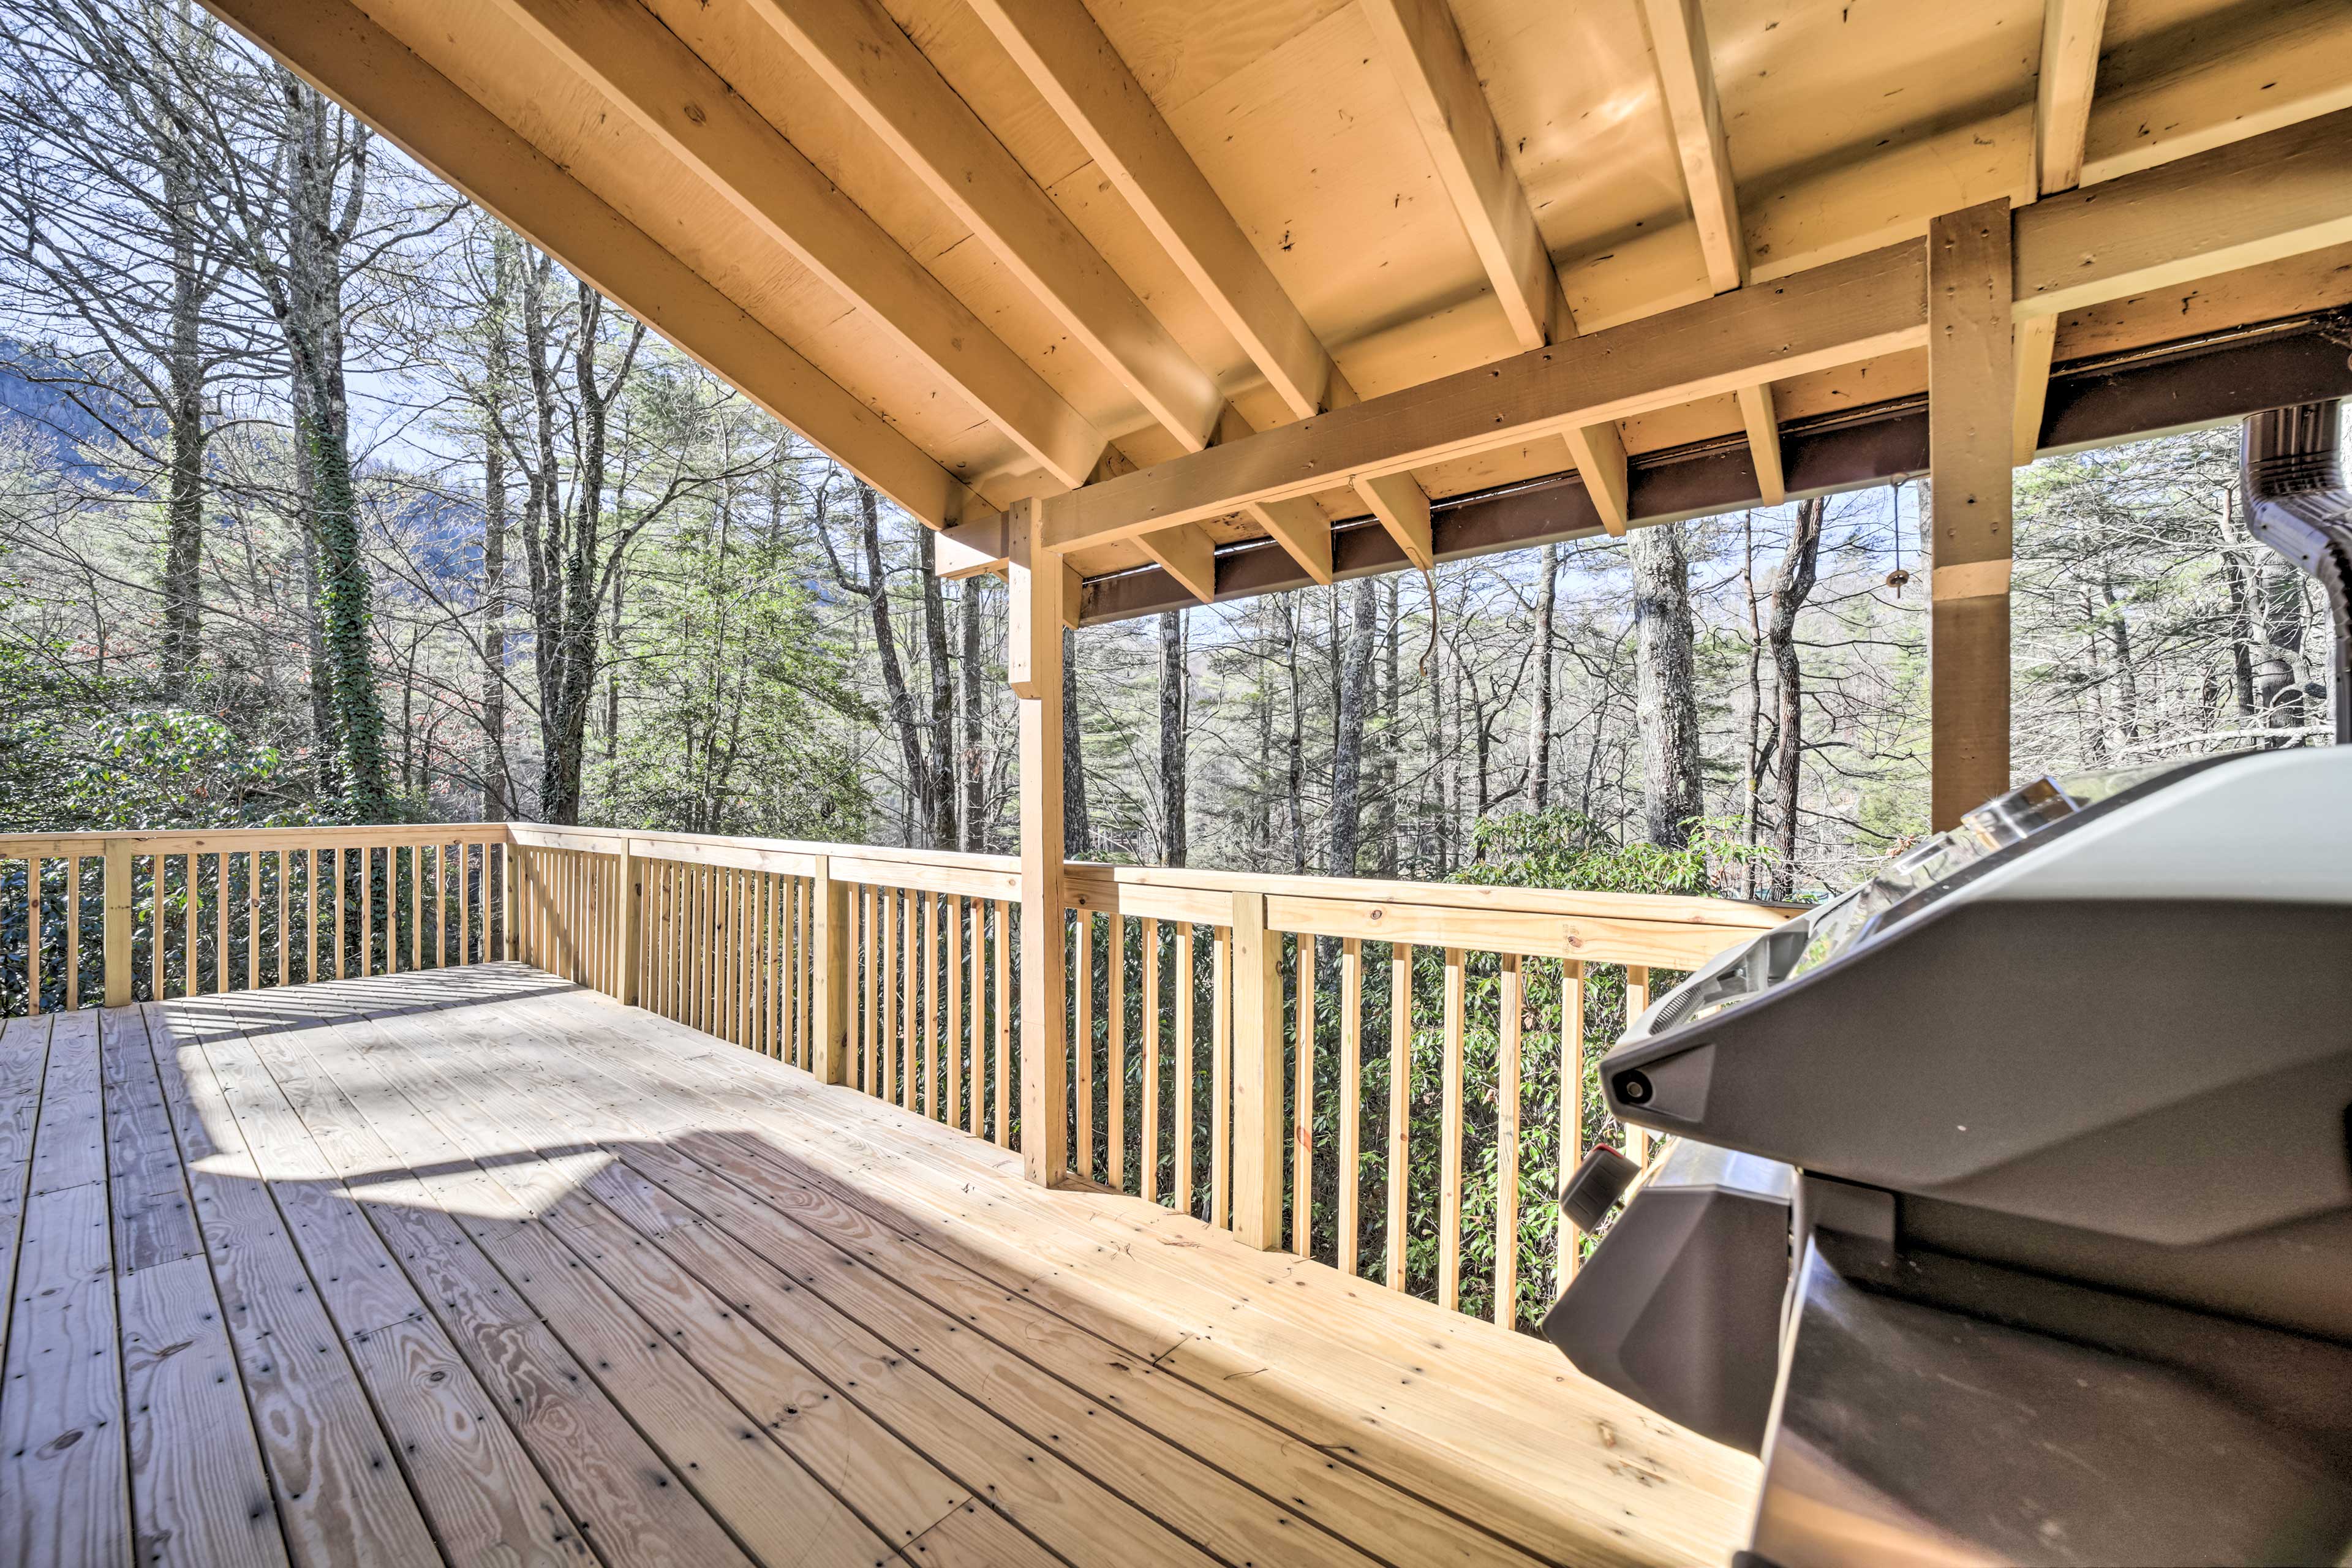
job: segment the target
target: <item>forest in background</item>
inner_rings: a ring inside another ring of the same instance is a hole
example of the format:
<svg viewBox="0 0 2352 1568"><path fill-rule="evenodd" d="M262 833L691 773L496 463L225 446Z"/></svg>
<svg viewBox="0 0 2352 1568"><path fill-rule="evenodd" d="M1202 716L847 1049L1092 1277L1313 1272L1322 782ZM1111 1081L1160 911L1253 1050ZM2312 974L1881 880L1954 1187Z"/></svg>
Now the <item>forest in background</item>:
<svg viewBox="0 0 2352 1568"><path fill-rule="evenodd" d="M9 210L0 314L0 723L7 827L504 817L1003 850L1016 823L1002 584L936 579L928 531L204 15L174 0L7 0L0 193ZM1925 826L1926 571L1914 483L1084 630L1069 637L1069 837L1076 856L1244 868L1441 878L1541 860L1549 876L1800 898L1842 885ZM2305 581L2247 538L2236 510L2234 435L2224 429L2041 461L2018 477L2015 752L2020 773L2309 737L2317 722L2324 632Z"/></svg>
<svg viewBox="0 0 2352 1568"><path fill-rule="evenodd" d="M1016 837L1014 732L1001 583L938 579L929 532L184 0L0 0L0 832L504 818L1006 851ZM1146 863L1808 900L1851 882L1927 828L1927 581L1916 482L1080 630L1066 637L1066 816L1073 856ZM2308 584L2244 532L2233 430L2042 459L2017 476L2014 758L2019 775L2320 738L2327 635ZM1530 1034L1520 1151L1524 1313L1549 1300L1559 1164L1559 1051ZM1496 1039L1488 972L1472 979L1470 1213L1491 1212ZM1587 986L1587 1062L1623 1027L1624 975L1604 968ZM1318 1252L1328 1253L1336 1124L1317 1120ZM1386 1104L1386 1012L1367 1005L1365 1103ZM1435 1018L1416 1046L1413 1126L1435 1115ZM1435 1215L1409 1215L1413 1278L1433 1267ZM23 971L22 920L0 935L0 991ZM1495 1238L1471 1237L1474 1311ZM1557 979L1537 975L1533 1016L1557 1017ZM1382 1180L1383 1141L1367 1136L1362 1180ZM1318 1105L1335 1103L1334 1052L1322 1051ZM1613 1133L1588 1092L1587 1142Z"/></svg>

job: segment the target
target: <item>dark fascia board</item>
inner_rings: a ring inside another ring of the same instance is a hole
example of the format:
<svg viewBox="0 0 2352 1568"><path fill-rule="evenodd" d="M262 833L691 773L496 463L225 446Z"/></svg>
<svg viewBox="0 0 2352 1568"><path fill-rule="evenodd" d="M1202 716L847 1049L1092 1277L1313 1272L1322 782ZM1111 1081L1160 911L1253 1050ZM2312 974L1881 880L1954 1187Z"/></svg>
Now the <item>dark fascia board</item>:
<svg viewBox="0 0 2352 1568"><path fill-rule="evenodd" d="M2289 404L2352 396L2352 363L2341 322L2304 318L2059 368L2052 376L2037 451L2048 455L2165 435ZM1790 499L1845 491L1923 474L1928 467L1928 416L1924 395L1783 426L1783 467ZM1432 540L1437 559L1451 560L1601 534L1601 521L1579 479L1561 475L1434 504ZM1636 527L1716 514L1761 504L1752 458L1744 439L1732 437L1635 457L1629 467L1629 508ZM1198 603L1174 578L1157 567L1089 580L1084 586L1081 625L1103 624L1189 607ZM1304 587L1312 582L1286 552L1263 540L1227 549L1215 557L1216 603ZM1376 522L1365 518L1334 525L1334 576L1348 579L1407 569L1402 551Z"/></svg>

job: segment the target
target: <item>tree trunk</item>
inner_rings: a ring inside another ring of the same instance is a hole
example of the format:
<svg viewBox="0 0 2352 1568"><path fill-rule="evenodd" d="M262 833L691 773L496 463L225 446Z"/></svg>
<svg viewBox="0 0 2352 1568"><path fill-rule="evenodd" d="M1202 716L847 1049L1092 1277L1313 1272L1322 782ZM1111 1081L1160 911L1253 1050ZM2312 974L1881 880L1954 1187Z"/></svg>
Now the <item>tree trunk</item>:
<svg viewBox="0 0 2352 1568"><path fill-rule="evenodd" d="M943 587L936 571L936 537L930 529L918 527L921 622L930 683L929 749L930 778L926 789L930 806L930 841L936 848L950 848L958 843L955 747L953 743L954 698L953 673L949 658Z"/></svg>
<svg viewBox="0 0 2352 1568"><path fill-rule="evenodd" d="M1328 874L1336 877L1356 876L1360 847L1360 790L1364 733L1379 607L1377 586L1371 578L1359 579L1354 590L1351 625L1347 641L1340 681L1339 730L1333 760L1332 815Z"/></svg>
<svg viewBox="0 0 2352 1568"><path fill-rule="evenodd" d="M1775 669L1778 726L1775 746L1775 789L1779 806L1776 886L1780 897L1790 898L1794 892L1796 851L1801 819L1801 768L1804 751L1802 670L1795 638L1797 617L1816 584L1819 549L1826 502L1821 497L1800 500L1790 542L1774 582L1768 636Z"/></svg>
<svg viewBox="0 0 2352 1568"><path fill-rule="evenodd" d="M965 795L963 816L963 847L968 852L986 852L985 794L982 749L982 682L980 592L980 580L976 578L965 581L959 595L962 675L962 721L961 752Z"/></svg>
<svg viewBox="0 0 2352 1568"><path fill-rule="evenodd" d="M1092 855L1093 843L1085 778L1082 726L1078 700L1076 643L1073 628L1063 628L1063 674L1062 688L1066 856L1083 859Z"/></svg>
<svg viewBox="0 0 2352 1568"><path fill-rule="evenodd" d="M1687 845L1692 823L1704 812L1695 686L1694 624L1688 591L1688 569L1679 524L1659 524L1635 531L1626 545L1633 574L1637 647L1637 711L1643 754L1643 833L1650 842L1668 848Z"/></svg>
<svg viewBox="0 0 2352 1568"><path fill-rule="evenodd" d="M1299 595L1288 595L1283 606L1287 685L1291 711L1285 739L1286 786L1293 876L1306 874L1306 836L1303 811L1304 772L1303 740L1305 722L1302 686L1297 651L1303 622Z"/></svg>
<svg viewBox="0 0 2352 1568"><path fill-rule="evenodd" d="M1377 868L1381 877L1394 878L1400 870L1398 796L1402 735L1400 726L1400 599L1397 577L1390 574L1383 585L1383 662L1381 684L1381 721L1377 783L1379 799Z"/></svg>
<svg viewBox="0 0 2352 1568"><path fill-rule="evenodd" d="M1159 682L1160 768L1162 795L1162 864L1180 868L1188 862L1188 761L1186 722L1189 670L1186 658L1184 615L1171 610L1160 617L1160 679Z"/></svg>
<svg viewBox="0 0 2352 1568"><path fill-rule="evenodd" d="M158 149L171 246L171 306L168 427L169 475L166 511L166 556L163 582L163 630L161 664L164 693L173 701L184 700L191 688L202 650L202 571L205 523L205 366L200 328L203 300L208 289L201 274L197 253L197 195L186 150L173 138Z"/></svg>
<svg viewBox="0 0 2352 1568"><path fill-rule="evenodd" d="M856 486L869 611L890 717L898 740L908 791L909 839L928 837L933 821L929 795L931 780L923 748L920 724L898 655L887 589L887 578L880 542L878 498L873 489L860 481Z"/></svg>
<svg viewBox="0 0 2352 1568"><path fill-rule="evenodd" d="M1760 671L1764 643L1755 579L1754 515L1752 510L1742 512L1743 566L1741 580L1748 626L1747 668L1747 733L1743 762L1743 837L1749 853L1742 867L1742 897L1752 900L1758 892L1755 852L1759 843L1759 799L1761 778L1762 690Z"/></svg>
<svg viewBox="0 0 2352 1568"><path fill-rule="evenodd" d="M487 752L483 767L483 816L488 821L508 821L516 808L506 747L506 658L508 493L507 450L499 414L511 385L510 321L518 258L516 240L501 225L491 226L492 291L485 310L486 361L480 438L483 444L484 502L482 669L481 726Z"/></svg>
<svg viewBox="0 0 2352 1568"><path fill-rule="evenodd" d="M2103 572L2099 586L2104 612L2101 618L2106 623L2112 654L2116 662L2117 722L2122 741L2127 745L2138 738L2139 695L2129 627L2110 580Z"/></svg>
<svg viewBox="0 0 2352 1568"><path fill-rule="evenodd" d="M1553 651L1559 552L1558 543L1547 543L1542 550L1535 631L1536 682L1529 732L1530 769L1529 797L1532 809L1540 813L1549 807L1551 756L1551 737L1554 711Z"/></svg>
<svg viewBox="0 0 2352 1568"><path fill-rule="evenodd" d="M339 198L329 119L342 112L290 74L280 71L289 145L284 332L303 397L296 437L310 461L310 510L320 566L322 638L334 705L341 778L346 813L356 822L389 820L393 805L384 753L384 723L372 649L373 588L362 553L349 443L344 377L341 250L355 230L364 186L365 152L352 153L350 183ZM354 132L354 144L364 149L364 134Z"/></svg>

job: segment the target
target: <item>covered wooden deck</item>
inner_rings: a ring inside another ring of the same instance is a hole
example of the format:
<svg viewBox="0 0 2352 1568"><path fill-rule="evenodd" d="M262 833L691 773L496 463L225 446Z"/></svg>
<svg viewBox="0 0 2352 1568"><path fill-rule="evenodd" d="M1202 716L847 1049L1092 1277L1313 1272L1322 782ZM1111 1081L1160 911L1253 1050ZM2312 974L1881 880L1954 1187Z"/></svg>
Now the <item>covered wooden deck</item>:
<svg viewBox="0 0 2352 1568"><path fill-rule="evenodd" d="M1755 1467L1582 1380L1548 1346L1118 1194L1024 1184L1018 1155L525 966L491 964L9 1020L0 1035L0 1278L10 1281L0 1453L16 1562L46 1563L1722 1563L1745 1527Z"/></svg>

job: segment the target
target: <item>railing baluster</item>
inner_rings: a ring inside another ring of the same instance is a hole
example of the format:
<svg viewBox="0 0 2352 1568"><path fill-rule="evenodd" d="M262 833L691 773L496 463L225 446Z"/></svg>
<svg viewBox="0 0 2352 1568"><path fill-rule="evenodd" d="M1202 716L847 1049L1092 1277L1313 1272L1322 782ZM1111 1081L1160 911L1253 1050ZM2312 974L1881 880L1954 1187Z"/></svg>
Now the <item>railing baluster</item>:
<svg viewBox="0 0 2352 1568"><path fill-rule="evenodd" d="M1108 1073L1108 1183L1116 1191L1125 1190L1125 1088L1126 1007L1125 959L1127 918L1114 910L1108 916L1108 1035L1106 1056Z"/></svg>
<svg viewBox="0 0 2352 1568"><path fill-rule="evenodd" d="M1312 1254L1312 1216L1314 1184L1314 1100L1316 1047L1317 938L1304 932L1297 937L1291 1136L1292 1152L1292 1250L1302 1258Z"/></svg>
<svg viewBox="0 0 2352 1568"><path fill-rule="evenodd" d="M1577 960L1561 961L1560 1110L1559 1163L1554 1184L1555 1194L1583 1159L1583 1110L1584 963ZM1562 1210L1555 1220L1559 1253L1556 1289L1564 1289L1575 1274L1579 1253L1579 1236Z"/></svg>
<svg viewBox="0 0 2352 1568"><path fill-rule="evenodd" d="M995 932L994 1109L997 1144L1009 1150L1012 1142L1009 1113L1012 1048L1011 934L1008 900L993 900Z"/></svg>
<svg viewBox="0 0 2352 1568"><path fill-rule="evenodd" d="M1411 1076L1413 1037L1412 981L1413 950L1410 943L1391 944L1391 1004L1386 1248L1388 1286L1394 1290L1406 1289L1405 1231L1410 1125Z"/></svg>
<svg viewBox="0 0 2352 1568"><path fill-rule="evenodd" d="M1232 1184L1232 995L1230 987L1232 932L1228 926L1212 927L1211 1021L1211 1225L1224 1229L1231 1225Z"/></svg>
<svg viewBox="0 0 2352 1568"><path fill-rule="evenodd" d="M1649 972L1647 966L1629 965L1625 971L1625 1020L1628 1026L1650 1005ZM1646 1167L1651 1151L1652 1140L1650 1132L1644 1128L1628 1126L1625 1130L1627 1144L1626 1154L1637 1167Z"/></svg>
<svg viewBox="0 0 2352 1568"><path fill-rule="evenodd" d="M1143 921L1142 994L1140 1019L1144 1031L1142 1059L1142 1106L1139 1143L1140 1196L1147 1202L1157 1203L1160 1194L1160 1087L1162 1018L1160 1008L1160 922L1157 917L1148 917Z"/></svg>
<svg viewBox="0 0 2352 1568"><path fill-rule="evenodd" d="M1438 1299L1450 1310L1459 1306L1462 1240L1464 1113L1465 952L1459 948L1444 949L1442 1084Z"/></svg>
<svg viewBox="0 0 2352 1568"><path fill-rule="evenodd" d="M197 876L197 857L190 852L182 856L184 902L184 972L182 992L183 997L194 997L199 994L199 940L200 892Z"/></svg>
<svg viewBox="0 0 2352 1568"><path fill-rule="evenodd" d="M1360 938L1344 938L1341 945L1340 1094L1339 1138L1336 1163L1337 1212L1336 1218L1337 1268L1349 1278L1358 1277L1360 1183L1362 997L1363 976Z"/></svg>
<svg viewBox="0 0 2352 1568"><path fill-rule="evenodd" d="M1093 1023L1092 958L1094 917L1090 911L1081 910L1075 917L1075 1027L1070 1034L1075 1056L1073 1080L1076 1106L1076 1133L1072 1150L1074 1169L1083 1177L1093 1179Z"/></svg>
<svg viewBox="0 0 2352 1568"><path fill-rule="evenodd" d="M1175 1037L1172 1088L1176 1102L1174 1111L1173 1192L1180 1213L1194 1213L1194 1108L1195 1102L1193 1005L1194 997L1193 925L1188 921L1179 923L1175 941L1176 972L1173 977Z"/></svg>
<svg viewBox="0 0 2352 1568"><path fill-rule="evenodd" d="M27 1016L38 1016L42 1011L43 973L42 969L42 952L44 945L44 914L41 879L41 858L37 856L27 857L27 898L28 903L27 942Z"/></svg>
<svg viewBox="0 0 2352 1568"><path fill-rule="evenodd" d="M1514 953L1502 955L1498 988L1498 1049L1496 1133L1497 1162L1494 1288L1496 1323L1506 1328L1515 1327L1517 1257L1520 1241L1518 1198L1523 988L1521 958Z"/></svg>

